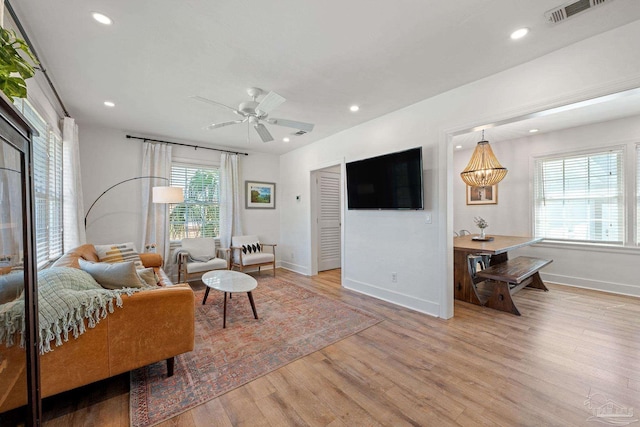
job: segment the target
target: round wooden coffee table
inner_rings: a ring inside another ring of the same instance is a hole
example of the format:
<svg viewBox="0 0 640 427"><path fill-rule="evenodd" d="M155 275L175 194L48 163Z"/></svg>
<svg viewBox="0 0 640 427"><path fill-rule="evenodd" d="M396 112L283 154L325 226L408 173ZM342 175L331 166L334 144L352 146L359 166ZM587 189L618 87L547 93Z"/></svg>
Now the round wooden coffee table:
<svg viewBox="0 0 640 427"><path fill-rule="evenodd" d="M226 328L227 293L247 292L255 320L259 318L258 317L254 301L251 291L257 287L257 281L249 275L240 272L228 270L215 270L205 273L202 277L202 281L207 287L202 304L204 305L211 289L224 292L223 328Z"/></svg>

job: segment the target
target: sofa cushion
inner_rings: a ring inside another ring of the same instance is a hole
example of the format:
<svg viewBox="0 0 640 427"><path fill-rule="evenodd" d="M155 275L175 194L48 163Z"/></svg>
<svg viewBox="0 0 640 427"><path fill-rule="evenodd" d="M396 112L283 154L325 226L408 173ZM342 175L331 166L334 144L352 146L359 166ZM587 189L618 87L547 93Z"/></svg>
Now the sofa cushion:
<svg viewBox="0 0 640 427"><path fill-rule="evenodd" d="M112 264L108 263L96 263L90 262L80 259L79 262L80 268L90 274L103 288L110 289L135 288L144 288L149 286L138 276L134 261L121 262Z"/></svg>
<svg viewBox="0 0 640 427"><path fill-rule="evenodd" d="M0 275L0 305L16 300L20 296L24 289L24 271L15 271L8 274Z"/></svg>
<svg viewBox="0 0 640 427"><path fill-rule="evenodd" d="M95 245L95 249L100 262L107 263L118 263L128 261L133 261L137 269L138 268L145 268L136 249L132 242L123 243L104 245Z"/></svg>
<svg viewBox="0 0 640 427"><path fill-rule="evenodd" d="M158 286L160 280L152 267L147 268L139 269L138 268L137 273L140 279L144 281L148 286L153 287Z"/></svg>
<svg viewBox="0 0 640 427"><path fill-rule="evenodd" d="M88 261L97 262L99 261L94 245L90 244L85 244L71 250L55 261L52 267L69 267L80 268L78 260L83 259Z"/></svg>

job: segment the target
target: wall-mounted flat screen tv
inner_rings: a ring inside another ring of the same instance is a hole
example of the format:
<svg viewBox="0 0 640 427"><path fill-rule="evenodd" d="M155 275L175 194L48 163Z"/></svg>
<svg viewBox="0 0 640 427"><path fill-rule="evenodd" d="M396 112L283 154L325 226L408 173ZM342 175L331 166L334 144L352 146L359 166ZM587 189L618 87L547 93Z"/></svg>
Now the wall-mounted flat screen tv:
<svg viewBox="0 0 640 427"><path fill-rule="evenodd" d="M347 163L346 168L346 173L348 200L348 209L371 209L375 210L390 209L423 210L423 181L422 146L404 151Z"/></svg>

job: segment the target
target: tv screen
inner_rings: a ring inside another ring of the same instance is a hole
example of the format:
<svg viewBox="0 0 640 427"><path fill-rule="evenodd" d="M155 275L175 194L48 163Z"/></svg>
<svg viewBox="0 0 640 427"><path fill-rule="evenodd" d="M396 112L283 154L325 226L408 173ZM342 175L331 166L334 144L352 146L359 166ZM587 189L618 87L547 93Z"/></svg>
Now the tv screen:
<svg viewBox="0 0 640 427"><path fill-rule="evenodd" d="M348 209L396 209L419 210L423 209L423 184L422 147L348 163L346 165L346 171L348 202Z"/></svg>

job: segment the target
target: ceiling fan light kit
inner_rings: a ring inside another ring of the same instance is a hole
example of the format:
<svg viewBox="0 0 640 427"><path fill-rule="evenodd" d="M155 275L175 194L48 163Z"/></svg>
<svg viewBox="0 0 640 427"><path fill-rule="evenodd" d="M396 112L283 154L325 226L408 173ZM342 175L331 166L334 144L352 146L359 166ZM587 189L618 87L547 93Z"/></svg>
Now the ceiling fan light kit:
<svg viewBox="0 0 640 427"><path fill-rule="evenodd" d="M264 93L260 88L252 87L247 89L248 94L253 100L240 103L238 109L233 108L224 104L205 98L197 96L191 97L196 100L227 109L238 115L242 116L243 120L237 120L217 123L213 123L205 127L209 130L241 123L248 122L248 125L252 125L263 142L269 142L275 140L264 124L265 123L297 129L292 135L303 135L313 130L314 126L313 124L284 119L272 118L268 118L269 113L287 100L284 97L272 91L267 94L259 103L256 99Z"/></svg>

